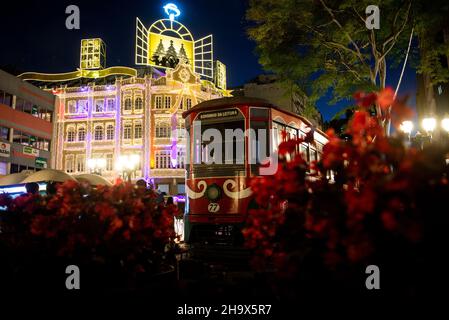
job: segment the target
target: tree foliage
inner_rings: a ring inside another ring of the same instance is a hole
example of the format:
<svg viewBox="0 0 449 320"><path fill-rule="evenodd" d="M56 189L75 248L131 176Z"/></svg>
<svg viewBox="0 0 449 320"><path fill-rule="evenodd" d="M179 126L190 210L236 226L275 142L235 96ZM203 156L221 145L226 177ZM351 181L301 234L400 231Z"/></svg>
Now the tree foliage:
<svg viewBox="0 0 449 320"><path fill-rule="evenodd" d="M449 70L448 66L449 60L449 23L448 19L449 15L449 3L445 0L436 0L431 3L423 1L417 1L414 11L416 17L415 21L416 31L419 39L420 53L420 63L418 67L418 72L428 74L433 84L449 82Z"/></svg>
<svg viewBox="0 0 449 320"><path fill-rule="evenodd" d="M395 57L402 58L406 49L411 28L412 1L385 0L381 1L339 0L251 0L247 14L247 18L252 24L248 31L250 38L256 41L261 64L267 69L295 82L315 100L327 94L330 89L335 102L347 97L357 90L372 90L385 87L389 60ZM369 30L365 23L366 17L365 10L368 5L378 5L380 9L380 30Z"/></svg>

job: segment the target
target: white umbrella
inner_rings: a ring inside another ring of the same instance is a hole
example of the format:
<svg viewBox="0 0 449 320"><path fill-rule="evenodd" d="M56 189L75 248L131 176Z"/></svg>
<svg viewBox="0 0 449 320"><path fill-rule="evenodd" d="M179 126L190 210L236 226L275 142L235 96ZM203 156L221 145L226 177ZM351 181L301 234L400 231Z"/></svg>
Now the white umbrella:
<svg viewBox="0 0 449 320"><path fill-rule="evenodd" d="M60 182L64 182L69 180L73 181L77 180L70 175L62 171L50 169L46 169L34 173L30 175L21 182L22 183L37 182L49 181Z"/></svg>
<svg viewBox="0 0 449 320"><path fill-rule="evenodd" d="M112 183L105 178L99 175L93 174L80 174L82 175L77 175L73 177L80 182L84 181L89 183L90 185L95 186L99 185L112 186Z"/></svg>
<svg viewBox="0 0 449 320"><path fill-rule="evenodd" d="M0 186L5 186L12 185L21 184L23 180L33 173L33 171L25 170L24 170L19 173L10 174L2 177L0 177Z"/></svg>

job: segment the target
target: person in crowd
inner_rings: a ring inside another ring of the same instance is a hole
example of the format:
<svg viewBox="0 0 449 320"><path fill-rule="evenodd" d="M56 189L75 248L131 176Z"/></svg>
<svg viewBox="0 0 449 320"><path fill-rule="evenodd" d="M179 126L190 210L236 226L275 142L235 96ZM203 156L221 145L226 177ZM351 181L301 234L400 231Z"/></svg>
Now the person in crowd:
<svg viewBox="0 0 449 320"><path fill-rule="evenodd" d="M175 217L178 217L180 214L178 207L174 202L174 201L173 197L168 197L166 202L165 207L168 213L169 213Z"/></svg>
<svg viewBox="0 0 449 320"><path fill-rule="evenodd" d="M29 182L31 183L26 183L25 188L27 192L27 194L32 194L34 195L39 193L39 184L35 182Z"/></svg>
<svg viewBox="0 0 449 320"><path fill-rule="evenodd" d="M136 187L139 189L143 190L147 190L147 182L143 179L139 179L136 183Z"/></svg>
<svg viewBox="0 0 449 320"><path fill-rule="evenodd" d="M58 183L53 181L47 183L46 190L47 196L51 197L55 195L56 195L57 191L57 187Z"/></svg>

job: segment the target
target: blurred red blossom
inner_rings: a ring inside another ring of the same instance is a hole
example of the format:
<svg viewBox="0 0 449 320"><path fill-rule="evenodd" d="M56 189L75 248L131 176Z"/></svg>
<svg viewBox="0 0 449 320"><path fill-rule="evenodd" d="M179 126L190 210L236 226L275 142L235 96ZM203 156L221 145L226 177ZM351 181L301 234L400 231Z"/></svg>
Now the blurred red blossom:
<svg viewBox="0 0 449 320"><path fill-rule="evenodd" d="M390 137L385 134L385 120L391 119L394 126L398 126L401 121L411 117L412 111L406 104L406 99L394 99L394 91L389 87L378 93L356 93L354 97L359 107L355 112L347 127L344 139L337 136L333 130L327 130L328 141L318 162L306 163L297 152L299 144L305 143L304 139L287 140L282 143L279 149L280 162L278 172L273 176L255 177L251 183L258 209L250 211L244 232L246 246L254 250L258 268L262 268L267 264L274 264L283 278L290 271L294 273L301 269L301 265L292 266L292 258L303 262L311 253L320 254L322 263L334 271L341 264L350 265L368 262L398 245L405 246L412 251L416 243L424 240L423 222L428 216L426 198L437 197L441 199L449 197L447 182L449 171L444 159L448 151L430 150L424 151L407 147L396 137ZM368 109L379 106L383 114L377 115ZM395 239L391 243L384 239ZM324 179L332 175L333 179Z"/></svg>

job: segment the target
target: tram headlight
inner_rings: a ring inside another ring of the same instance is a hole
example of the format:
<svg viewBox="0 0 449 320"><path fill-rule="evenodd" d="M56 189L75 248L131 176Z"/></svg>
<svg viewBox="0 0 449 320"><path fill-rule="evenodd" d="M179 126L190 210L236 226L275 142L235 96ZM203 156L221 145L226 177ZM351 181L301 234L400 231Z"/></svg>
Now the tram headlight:
<svg viewBox="0 0 449 320"><path fill-rule="evenodd" d="M216 184L211 184L213 185L209 185L206 190L206 196L210 201L214 201L218 200L221 196L222 191L221 191L220 187Z"/></svg>

